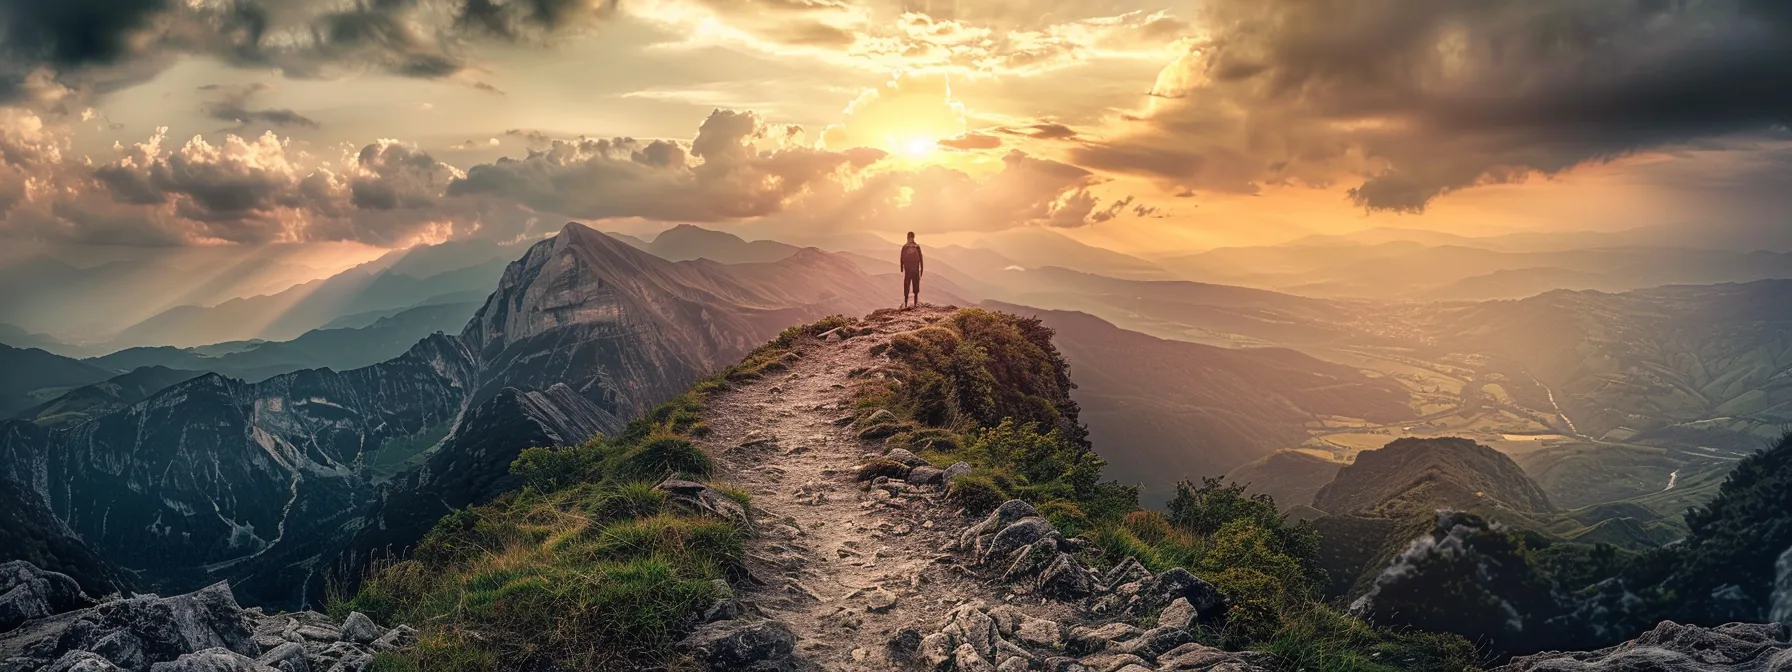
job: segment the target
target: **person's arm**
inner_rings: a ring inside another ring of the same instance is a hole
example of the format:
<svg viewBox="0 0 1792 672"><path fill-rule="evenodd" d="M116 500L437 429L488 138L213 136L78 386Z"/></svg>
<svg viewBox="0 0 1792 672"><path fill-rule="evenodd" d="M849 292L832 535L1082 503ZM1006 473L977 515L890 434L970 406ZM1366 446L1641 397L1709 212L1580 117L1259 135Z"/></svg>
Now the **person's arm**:
<svg viewBox="0 0 1792 672"><path fill-rule="evenodd" d="M924 274L924 254L921 249L917 246L917 259L916 274L919 276Z"/></svg>

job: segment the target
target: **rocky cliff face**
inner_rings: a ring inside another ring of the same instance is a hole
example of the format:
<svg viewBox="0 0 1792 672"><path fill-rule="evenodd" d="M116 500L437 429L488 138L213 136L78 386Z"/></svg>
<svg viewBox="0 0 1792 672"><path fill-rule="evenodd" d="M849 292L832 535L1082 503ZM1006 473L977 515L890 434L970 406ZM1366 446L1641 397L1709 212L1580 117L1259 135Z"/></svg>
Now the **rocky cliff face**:
<svg viewBox="0 0 1792 672"><path fill-rule="evenodd" d="M252 384L212 374L177 384L136 403L57 431L12 422L0 435L0 474L22 485L98 554L140 576L145 587L177 592L228 578L250 603L294 605L321 593L326 572L352 573L367 556L408 546L449 508L482 501L509 487L508 465L524 447L581 442L599 431L611 431L788 326L838 312L861 312L876 302L863 275L849 263L809 249L776 263L729 266L703 261L668 263L575 223L508 266L498 287L460 335L430 335L399 358L353 371L305 370ZM390 471L403 475L376 487ZM356 551L339 563L344 548Z"/></svg>

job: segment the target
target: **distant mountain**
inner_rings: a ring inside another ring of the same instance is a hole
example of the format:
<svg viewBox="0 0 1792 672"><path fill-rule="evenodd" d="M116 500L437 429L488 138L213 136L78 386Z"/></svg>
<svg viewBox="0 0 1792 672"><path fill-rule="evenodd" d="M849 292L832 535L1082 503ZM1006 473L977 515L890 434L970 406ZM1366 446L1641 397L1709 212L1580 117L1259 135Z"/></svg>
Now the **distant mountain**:
<svg viewBox="0 0 1792 672"><path fill-rule="evenodd" d="M747 241L731 233L706 229L688 224L681 224L659 234L642 248L654 255L671 261L684 261L702 258L726 264L775 262L796 254L801 248L772 240Z"/></svg>
<svg viewBox="0 0 1792 672"><path fill-rule="evenodd" d="M444 294L488 290L520 248L475 240L399 251L326 279L309 282L275 294L230 300L210 306L188 305L165 310L116 334L106 345L113 350L141 346L165 346L187 347L235 340L289 340L347 315L387 309L417 306Z"/></svg>
<svg viewBox="0 0 1792 672"><path fill-rule="evenodd" d="M101 381L115 375L116 371L97 365L57 355L35 348L25 349L0 344L0 393L0 418L7 418L27 408L50 400L73 388Z"/></svg>
<svg viewBox="0 0 1792 672"><path fill-rule="evenodd" d="M1463 438L1406 439L1394 440L1381 449L1359 452L1354 463L1341 467L1335 478L1317 491L1312 506L1329 514L1315 520L1322 540L1321 562L1331 578L1330 594L1354 597L1365 591L1409 542L1432 528L1441 510L1468 512L1516 529L1538 532L1548 530L1558 514L1545 493L1509 457L1493 449Z"/></svg>
<svg viewBox="0 0 1792 672"><path fill-rule="evenodd" d="M1109 474L1124 482L1145 484L1144 499L1158 503L1168 498L1176 481L1221 475L1276 450L1297 445L1307 437L1306 424L1322 416L1365 418L1377 422L1395 422L1414 416L1405 391L1391 381L1371 378L1352 368L1328 363L1287 349L1230 349L1162 339L1122 329L1090 315L987 302L988 307L1023 315L1036 315L1057 332L1055 342L1071 365L1078 385L1074 394L1095 445L1109 464Z"/></svg>
<svg viewBox="0 0 1792 672"><path fill-rule="evenodd" d="M1293 450L1280 450L1236 468L1226 474L1225 480L1247 486L1247 490L1254 494L1266 494L1272 496L1279 508L1285 511L1298 506L1311 507L1316 492L1335 479L1343 464L1307 453Z"/></svg>
<svg viewBox="0 0 1792 672"><path fill-rule="evenodd" d="M404 309L362 327L313 330L289 341L246 341L215 344L196 348L150 347L132 348L86 361L114 370L153 366L219 373L231 377L257 382L277 375L310 368L328 368L340 371L363 367L401 355L420 339L432 333L458 331L479 307L481 303L448 303Z"/></svg>
<svg viewBox="0 0 1792 672"><path fill-rule="evenodd" d="M0 344L8 345L18 348L34 348L56 353L67 346L49 335L30 332L15 325L0 323Z"/></svg>
<svg viewBox="0 0 1792 672"><path fill-rule="evenodd" d="M175 384L203 375L201 371L179 370L158 366L145 366L100 382L73 389L50 401L24 411L17 416L45 427L53 427L74 424L89 418L119 410L143 400L155 392Z"/></svg>
<svg viewBox="0 0 1792 672"><path fill-rule="evenodd" d="M1170 280L1178 276L1157 263L1133 256L1086 244L1060 233L1039 227L1023 227L983 236L970 246L987 250L1027 268L1057 266L1117 278L1135 280Z"/></svg>
<svg viewBox="0 0 1792 672"><path fill-rule="evenodd" d="M145 587L180 591L226 577L251 602L293 606L320 595L326 575L380 552L404 548L448 509L479 501L510 486L507 465L524 447L582 441L680 392L701 375L737 358L787 326L838 313L861 313L888 302L851 262L810 249L769 265L666 261L576 224L535 245L504 271L496 289L459 335L429 335L396 359L349 371L304 370L252 384L212 374L170 386L138 402L64 429L47 430L19 420L0 426L10 440L0 448L0 473L24 484L96 552L137 573Z"/></svg>
<svg viewBox="0 0 1792 672"><path fill-rule="evenodd" d="M1326 512L1394 517L1416 513L1428 515L1438 508L1473 509L1493 506L1523 513L1546 513L1554 510L1546 494L1515 462L1500 452L1463 438L1441 438L1433 439L1398 439L1377 450L1360 452L1355 462L1340 469L1336 478L1317 492L1312 505Z"/></svg>

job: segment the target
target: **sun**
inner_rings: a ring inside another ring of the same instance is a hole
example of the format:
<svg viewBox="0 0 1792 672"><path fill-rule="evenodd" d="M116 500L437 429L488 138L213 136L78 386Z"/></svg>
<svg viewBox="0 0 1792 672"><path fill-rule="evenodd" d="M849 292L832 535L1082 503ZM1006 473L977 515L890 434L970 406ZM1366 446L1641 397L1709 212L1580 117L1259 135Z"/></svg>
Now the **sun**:
<svg viewBox="0 0 1792 672"><path fill-rule="evenodd" d="M896 143L896 150L908 158L916 160L925 159L933 154L937 146L937 140L929 137L916 135L908 137Z"/></svg>

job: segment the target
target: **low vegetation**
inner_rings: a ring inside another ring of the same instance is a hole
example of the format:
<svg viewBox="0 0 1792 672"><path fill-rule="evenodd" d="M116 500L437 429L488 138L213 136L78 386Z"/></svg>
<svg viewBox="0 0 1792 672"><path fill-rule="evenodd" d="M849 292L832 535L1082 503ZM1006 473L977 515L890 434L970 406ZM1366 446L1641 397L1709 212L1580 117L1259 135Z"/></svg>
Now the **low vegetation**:
<svg viewBox="0 0 1792 672"><path fill-rule="evenodd" d="M731 523L681 510L653 485L672 475L700 481L713 475L712 459L691 441L705 434L701 411L711 393L784 369L798 340L849 323L842 317L790 329L731 367L629 424L624 432L567 448L532 448L521 454L511 467L525 485L490 502L444 517L407 558L372 570L353 595L331 601L336 616L358 609L379 621L417 624L422 632L418 647L376 660L376 669L475 672L520 669L618 670L678 665L672 646L708 609L730 593L725 579L741 558L743 536ZM750 498L745 493L717 483L715 488L745 506Z"/></svg>
<svg viewBox="0 0 1792 672"><path fill-rule="evenodd" d="M967 308L925 328L894 336L882 355L889 363L868 370L856 396L860 419L898 428L887 440L888 446L908 448L940 468L962 461L974 468L948 485L949 499L975 515L1013 497L1026 500L1067 533L1091 540L1087 561L1105 567L1134 556L1153 571L1185 566L1222 589L1235 603L1223 627L1203 634L1207 642L1231 648L1272 649L1305 670L1378 672L1473 669L1476 650L1462 637L1378 628L1344 615L1320 602L1326 578L1318 563L1318 536L1310 524L1286 521L1271 499L1213 479L1200 484L1182 483L1164 513L1139 509L1137 489L1100 478L1105 463L1096 455L1077 416L1068 367L1052 343L1052 332L1037 320Z"/></svg>

